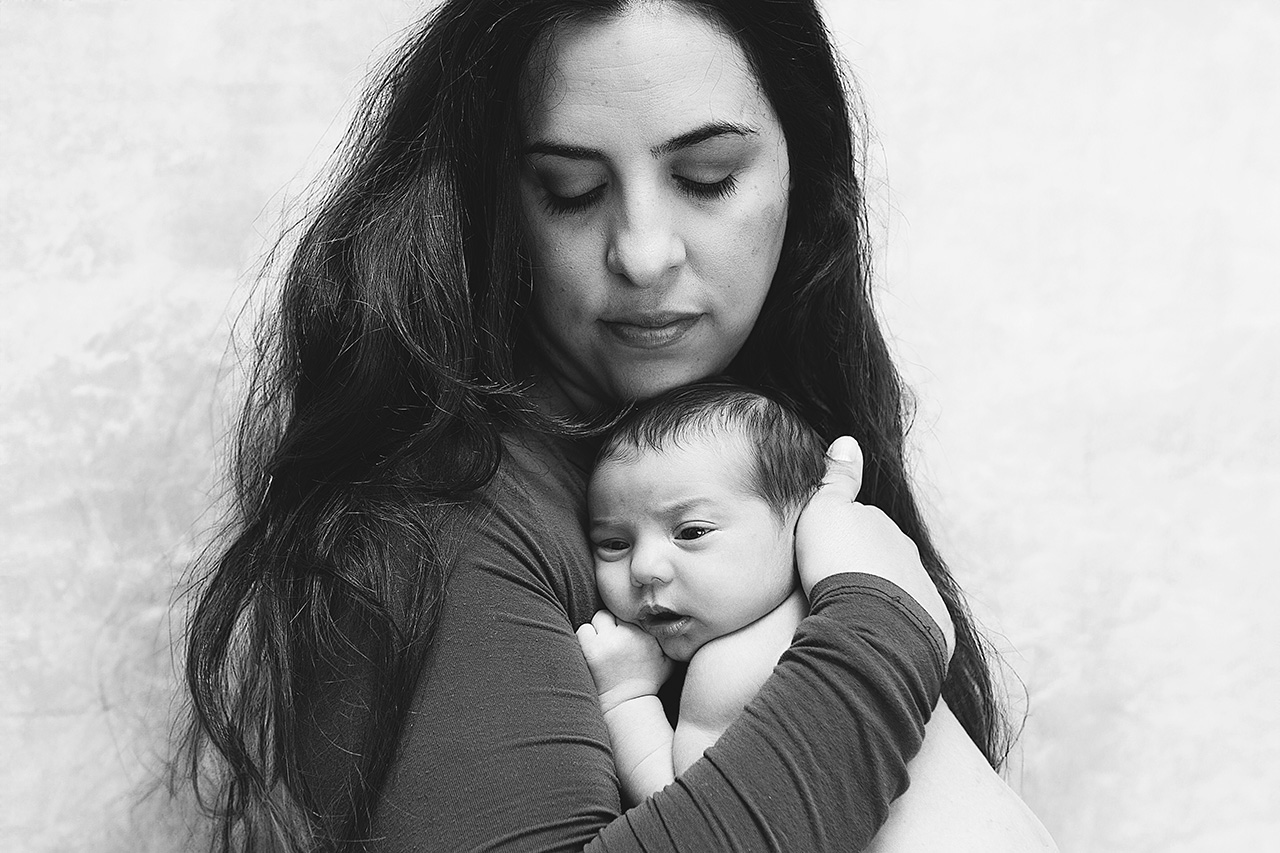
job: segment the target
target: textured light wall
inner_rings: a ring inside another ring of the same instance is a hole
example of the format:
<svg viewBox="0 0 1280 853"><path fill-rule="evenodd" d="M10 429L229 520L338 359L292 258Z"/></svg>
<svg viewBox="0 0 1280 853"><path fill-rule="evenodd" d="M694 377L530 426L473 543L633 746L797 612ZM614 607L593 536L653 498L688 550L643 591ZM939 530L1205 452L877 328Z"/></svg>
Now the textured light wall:
<svg viewBox="0 0 1280 853"><path fill-rule="evenodd" d="M155 788L164 754L174 683L168 614L184 569L214 522L216 443L231 422L228 331L286 206L331 149L372 54L415 14L407 3L91 2L4 3L0 2L0 490L0 819L0 849L14 851L177 850L184 843L184 813Z"/></svg>
<svg viewBox="0 0 1280 853"><path fill-rule="evenodd" d="M1068 851L1261 849L1280 831L1276 560L1263 538L1280 526L1280 330L1277 143L1280 11L1267 2L1041 4L829 2L832 29L862 82L879 140L872 172L885 314L921 406L916 436L921 485L957 574L1030 694L1029 718L1011 778ZM0 1L0 624L0 848L11 850L177 850L185 814L148 790L163 752L173 686L167 617L182 570L212 522L217 440L228 424L227 333L284 207L329 153L368 63L417 12L413 2L18 2Z"/></svg>
<svg viewBox="0 0 1280 853"><path fill-rule="evenodd" d="M831 3L833 25L863 84L890 179L880 195L887 254L883 306L919 402L920 480L956 572L1030 693L1029 715L1013 780L1067 851L1269 850L1280 828L1280 685L1277 558L1271 539L1280 526L1280 212L1280 6L1263 3Z"/></svg>

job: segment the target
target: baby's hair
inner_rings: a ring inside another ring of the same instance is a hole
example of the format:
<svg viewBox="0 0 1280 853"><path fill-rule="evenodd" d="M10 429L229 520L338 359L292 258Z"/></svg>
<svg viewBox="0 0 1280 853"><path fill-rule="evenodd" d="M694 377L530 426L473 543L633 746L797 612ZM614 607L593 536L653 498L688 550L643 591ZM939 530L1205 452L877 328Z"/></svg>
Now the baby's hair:
<svg viewBox="0 0 1280 853"><path fill-rule="evenodd" d="M621 418L604 443L596 459L597 466L609 460L624 458L638 449L660 450L689 438L735 433L753 455L754 463L748 486L781 517L803 506L817 489L826 470L825 443L813 428L786 402L730 381L712 380L676 388L647 402Z"/></svg>

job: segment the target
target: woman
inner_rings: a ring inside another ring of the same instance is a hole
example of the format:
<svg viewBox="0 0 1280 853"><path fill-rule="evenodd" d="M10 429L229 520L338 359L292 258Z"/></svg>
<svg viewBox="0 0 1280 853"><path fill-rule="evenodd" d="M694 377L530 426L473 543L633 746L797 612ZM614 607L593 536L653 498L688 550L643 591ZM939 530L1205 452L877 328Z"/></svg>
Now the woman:
<svg viewBox="0 0 1280 853"><path fill-rule="evenodd" d="M844 92L819 15L810 1L461 0L444 4L402 53L367 103L343 173L296 248L242 427L236 469L240 513L191 623L187 672L193 703L191 771L218 817L224 849L618 849L860 849L873 836L919 742L946 661L935 621L956 630L943 696L994 766L1002 758L1003 731L978 639L953 581L927 538L903 470L903 396L870 305L863 210ZM814 610L777 673L719 745L675 784L621 818L608 741L573 631L599 607L581 520L591 429L623 404L719 372L790 395L826 440L851 433L866 456L861 473L843 442L829 482L800 518L799 565ZM887 576L913 598L851 569Z"/></svg>

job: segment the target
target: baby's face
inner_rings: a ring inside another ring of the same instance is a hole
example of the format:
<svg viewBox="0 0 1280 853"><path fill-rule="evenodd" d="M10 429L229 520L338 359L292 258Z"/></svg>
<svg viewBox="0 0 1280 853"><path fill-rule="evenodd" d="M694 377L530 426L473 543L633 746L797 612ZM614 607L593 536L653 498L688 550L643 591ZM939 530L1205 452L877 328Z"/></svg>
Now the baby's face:
<svg viewBox="0 0 1280 853"><path fill-rule="evenodd" d="M657 639L668 657L687 661L702 644L752 623L782 603L794 589L794 516L782 519L747 486L754 459L742 440L735 436L708 438L693 436L662 450L634 449L597 467L589 488L590 539L594 550L597 581L604 603L620 619L637 624Z"/></svg>

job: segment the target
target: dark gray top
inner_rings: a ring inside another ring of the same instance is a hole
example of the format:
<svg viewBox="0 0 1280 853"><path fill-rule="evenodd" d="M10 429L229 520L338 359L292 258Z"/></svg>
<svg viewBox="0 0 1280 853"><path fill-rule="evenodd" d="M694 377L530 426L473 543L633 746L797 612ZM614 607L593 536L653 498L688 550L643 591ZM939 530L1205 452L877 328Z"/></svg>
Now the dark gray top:
<svg viewBox="0 0 1280 853"><path fill-rule="evenodd" d="M467 530L393 773L385 786L375 821L373 850L703 851L855 851L866 845L907 783L906 762L918 751L929 714L939 695L945 660L940 630L918 605L894 585L871 575L851 573L828 578L813 589L810 613L764 688L715 746L672 785L621 817L618 783L596 692L573 631L600 607L583 521L590 452L582 443L536 435L505 439L506 457L482 496L482 521ZM358 709L348 685L329 684L316 699ZM341 750L312 745L322 758L319 773L344 773Z"/></svg>

